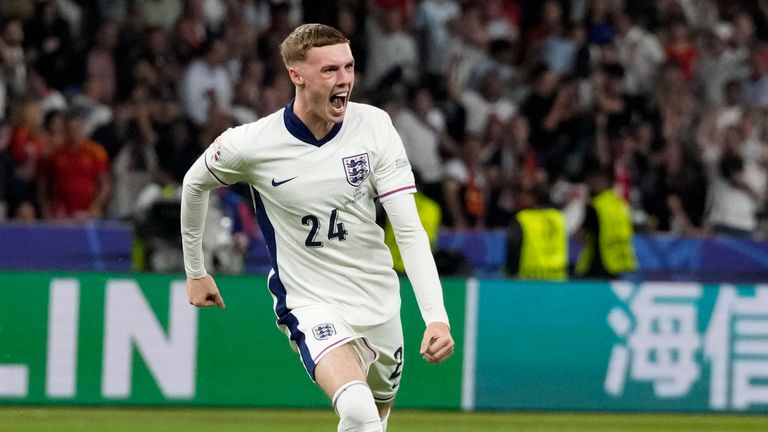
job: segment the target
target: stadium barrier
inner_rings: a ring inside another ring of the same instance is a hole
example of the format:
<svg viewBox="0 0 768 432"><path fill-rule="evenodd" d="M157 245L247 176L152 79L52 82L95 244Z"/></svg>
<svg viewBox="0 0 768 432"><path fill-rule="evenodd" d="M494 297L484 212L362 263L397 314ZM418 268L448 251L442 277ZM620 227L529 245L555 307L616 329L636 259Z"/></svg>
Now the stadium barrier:
<svg viewBox="0 0 768 432"><path fill-rule="evenodd" d="M0 270L131 271L132 267L132 245L133 229L130 224L113 221L103 221L81 224L0 224ZM728 281L733 282L760 282L768 280L768 242L724 237L715 237L703 239L656 235L635 235L634 242L640 270L626 278L633 280L678 280L708 282ZM437 248L455 252L465 257L468 271L475 277L494 278L501 276L506 258L506 233L502 231L482 231L454 232L442 231L438 237ZM250 245L246 259L246 269L248 274L267 274L271 265L263 239L259 238ZM572 241L570 245L570 263L576 262L579 245Z"/></svg>
<svg viewBox="0 0 768 432"><path fill-rule="evenodd" d="M0 404L252 406L269 407L329 407L325 396L313 386L298 357L291 349L285 336L277 329L265 277L217 277L217 283L227 304L227 310L193 308L188 303L184 279L176 276L105 273L37 273L0 273L0 293L8 302L0 316ZM460 404L461 372L461 354L453 361L435 367L424 362L418 354L424 325L409 286L403 283L403 324L406 337L404 379L398 402L401 406L419 408L458 408ZM463 327L464 280L447 280L445 288L447 306L457 328Z"/></svg>
<svg viewBox="0 0 768 432"><path fill-rule="evenodd" d="M425 363L417 353L424 326L408 283L402 283L406 362L398 407L479 410L575 410L749 412L768 413L768 286L666 282L578 282L546 283L505 280L444 279L444 293L458 350L454 358L438 366ZM328 407L327 399L313 386L284 337L276 328L264 277L219 277L217 281L228 306L225 311L189 307L182 277L110 273L7 273L0 273L0 293L8 304L0 316L0 404Z"/></svg>
<svg viewBox="0 0 768 432"><path fill-rule="evenodd" d="M82 223L46 223L24 224L0 223L0 269L5 270L58 270L81 271L130 271L132 267L132 239L133 235L131 225L119 222L102 221Z"/></svg>
<svg viewBox="0 0 768 432"><path fill-rule="evenodd" d="M465 317L474 331L465 333L466 340L477 339L473 399L465 408L486 409L657 411L748 411L768 413L768 286L666 282L580 282L546 283L489 280L478 282L476 316Z"/></svg>

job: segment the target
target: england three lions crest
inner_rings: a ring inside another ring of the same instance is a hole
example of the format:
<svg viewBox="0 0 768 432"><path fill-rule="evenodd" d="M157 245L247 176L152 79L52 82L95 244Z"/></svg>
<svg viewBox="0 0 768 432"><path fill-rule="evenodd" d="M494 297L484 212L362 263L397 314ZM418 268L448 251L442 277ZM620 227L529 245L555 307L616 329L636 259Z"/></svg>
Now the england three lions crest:
<svg viewBox="0 0 768 432"><path fill-rule="evenodd" d="M342 158L343 163L347 180L350 185L357 187L363 183L370 173L370 169L368 156L367 152L362 154Z"/></svg>
<svg viewBox="0 0 768 432"><path fill-rule="evenodd" d="M315 338L318 340L324 340L329 338L333 336L337 333L334 325L330 323L324 323L316 326L312 329Z"/></svg>

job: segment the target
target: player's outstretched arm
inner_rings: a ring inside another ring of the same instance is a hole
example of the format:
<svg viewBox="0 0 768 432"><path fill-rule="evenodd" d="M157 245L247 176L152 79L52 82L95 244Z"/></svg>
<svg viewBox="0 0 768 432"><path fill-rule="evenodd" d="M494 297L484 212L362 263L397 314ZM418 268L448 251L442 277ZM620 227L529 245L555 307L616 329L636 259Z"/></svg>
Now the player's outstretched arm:
<svg viewBox="0 0 768 432"><path fill-rule="evenodd" d="M424 333L420 349L420 353L427 362L434 363L439 363L449 358L454 353L455 344L450 332L449 326L445 323L439 322L433 322L428 325Z"/></svg>
<svg viewBox="0 0 768 432"><path fill-rule="evenodd" d="M421 345L420 352L424 359L432 363L439 363L450 357L454 349L454 342L450 332L448 317L443 302L442 289L435 263L430 250L429 241L420 221L413 196L409 194L404 194L388 200L383 203L394 229L398 245L402 254L407 273L413 287L422 316L427 325Z"/></svg>
<svg viewBox="0 0 768 432"><path fill-rule="evenodd" d="M197 279L187 277L187 287L188 297L191 305L198 307L210 307L215 305L224 310L226 306L214 280L209 274L205 276Z"/></svg>

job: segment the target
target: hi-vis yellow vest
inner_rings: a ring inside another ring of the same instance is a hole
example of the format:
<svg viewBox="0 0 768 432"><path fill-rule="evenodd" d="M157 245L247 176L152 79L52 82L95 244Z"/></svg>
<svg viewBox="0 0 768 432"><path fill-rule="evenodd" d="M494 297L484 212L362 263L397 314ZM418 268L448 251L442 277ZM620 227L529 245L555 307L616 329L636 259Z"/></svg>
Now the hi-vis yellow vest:
<svg viewBox="0 0 768 432"><path fill-rule="evenodd" d="M523 235L518 274L521 279L539 279L562 280L567 278L567 239L565 218L562 212L556 209L526 209L518 212L515 217L520 224Z"/></svg>
<svg viewBox="0 0 768 432"><path fill-rule="evenodd" d="M637 266L632 242L633 230L629 207L627 203L612 190L608 189L602 192L593 198L591 204L595 208L598 219L599 230L597 234L602 263L607 272L614 275L635 270ZM585 274L591 265L595 255L594 242L589 242L582 253L576 268L577 273Z"/></svg>

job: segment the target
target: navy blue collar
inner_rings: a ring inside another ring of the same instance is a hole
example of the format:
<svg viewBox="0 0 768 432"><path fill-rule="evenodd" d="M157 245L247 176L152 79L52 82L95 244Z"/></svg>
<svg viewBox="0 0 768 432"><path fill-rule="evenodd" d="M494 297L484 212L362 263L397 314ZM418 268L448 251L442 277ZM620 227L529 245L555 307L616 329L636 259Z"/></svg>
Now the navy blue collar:
<svg viewBox="0 0 768 432"><path fill-rule="evenodd" d="M319 147L333 139L337 135L341 128L343 123L336 123L328 133L322 138L317 140L308 128L294 112L293 109L295 99L292 99L290 103L285 107L284 114L284 123L287 129L293 136L302 141L315 146Z"/></svg>

